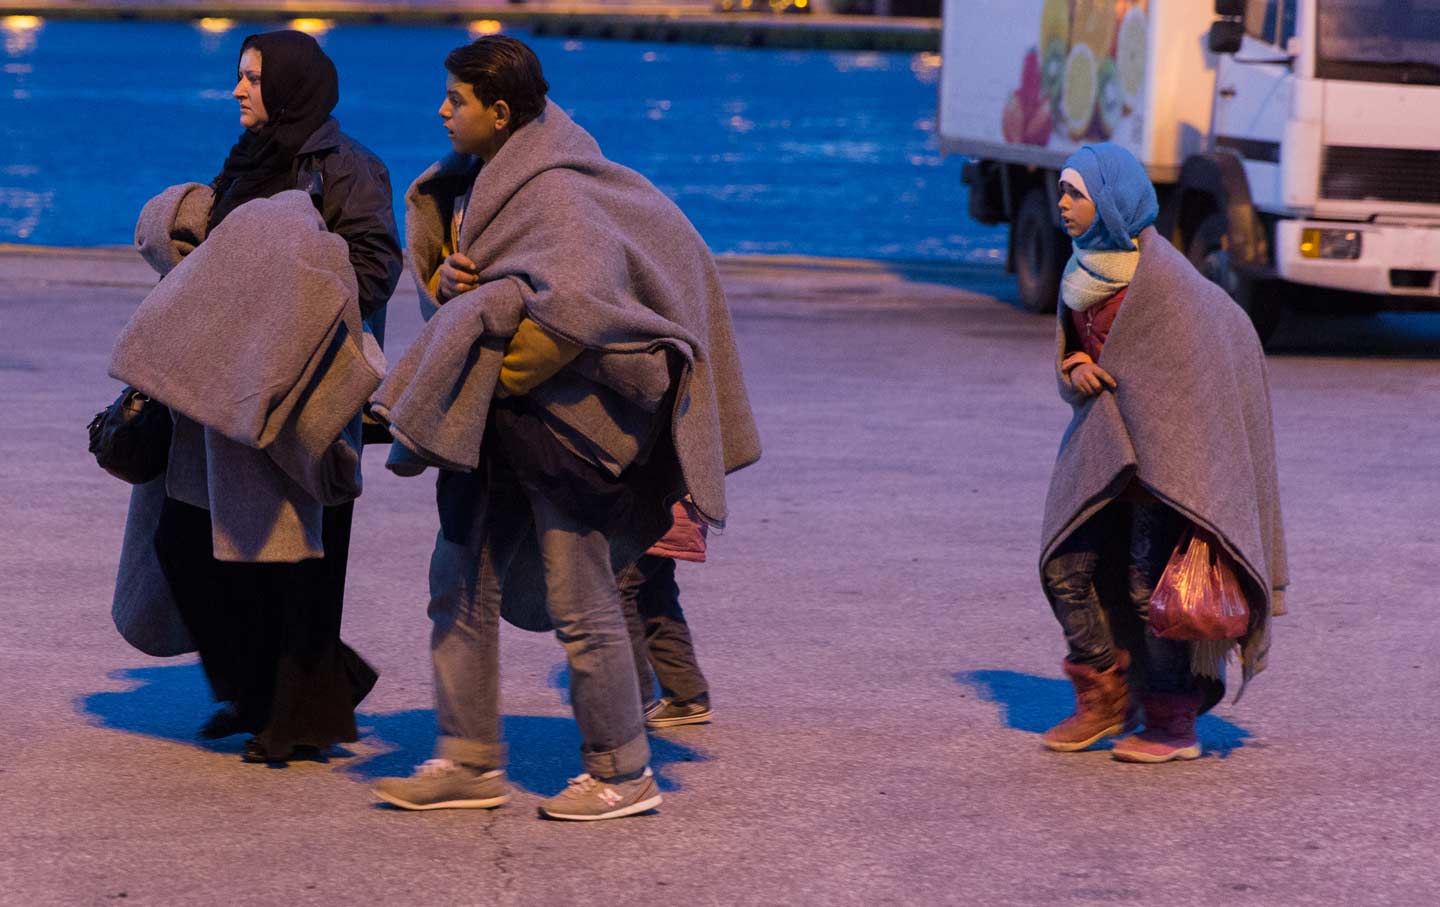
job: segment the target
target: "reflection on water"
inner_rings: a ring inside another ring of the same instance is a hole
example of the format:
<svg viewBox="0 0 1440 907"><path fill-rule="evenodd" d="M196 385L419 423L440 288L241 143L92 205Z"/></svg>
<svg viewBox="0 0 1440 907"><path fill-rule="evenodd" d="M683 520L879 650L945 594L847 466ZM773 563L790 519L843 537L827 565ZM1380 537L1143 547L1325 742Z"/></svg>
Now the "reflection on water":
<svg viewBox="0 0 1440 907"><path fill-rule="evenodd" d="M831 63L838 72L868 71L888 71L891 67L891 55L882 54L878 52L868 51L864 52L834 52L830 54Z"/></svg>
<svg viewBox="0 0 1440 907"><path fill-rule="evenodd" d="M937 85L939 81L942 59L940 54L936 53L925 52L914 55L911 62L911 69L919 81L928 85Z"/></svg>
<svg viewBox="0 0 1440 907"><path fill-rule="evenodd" d="M1003 261L1004 231L970 222L958 159L942 159L934 132L938 54L747 49L698 45L546 38L520 34L538 51L555 100L593 134L609 157L641 172L684 209L714 251L978 262ZM45 22L22 21L4 29L7 48L0 87L0 241L79 245L127 243L143 202L168 184L211 180L239 131L230 91L241 37L265 26L213 18L187 23ZM321 20L300 23L323 40L341 75L341 99L336 115L346 132L376 152L390 167L399 216L409 181L449 148L435 113L443 94L445 54L490 27L484 19L445 27L338 26ZM96 174L97 149L101 148L108 175ZM124 72L124 79L97 79L96 72Z"/></svg>
<svg viewBox="0 0 1440 907"><path fill-rule="evenodd" d="M722 186L698 184L678 187L679 193L691 197L702 197L725 202L750 202L768 191L772 188L764 184L727 184Z"/></svg>
<svg viewBox="0 0 1440 907"><path fill-rule="evenodd" d="M0 185L0 242L18 240L23 241L31 237L41 222L42 215L53 207L55 195L53 190L37 191L16 185ZM0 111L0 127L7 146L13 143L7 115L12 110L19 112L31 98L30 83L34 68L33 63L7 61L3 68L4 78L0 85L0 92L8 101ZM37 47L39 34L44 23L39 17L27 15L10 15L0 18L0 32L3 32L5 54L11 58L27 55ZM38 175L40 169L32 163L6 160L11 155L9 149L0 160L0 173L9 178L27 179Z"/></svg>
<svg viewBox="0 0 1440 907"><path fill-rule="evenodd" d="M195 24L201 33L201 46L208 52L217 52L227 40L227 33L234 29L237 23L230 18L207 17L197 20Z"/></svg>
<svg viewBox="0 0 1440 907"><path fill-rule="evenodd" d="M813 158L831 159L852 163L873 163L878 161L884 150L882 145L874 141L843 140L830 142L785 142L780 144L780 150L792 161L801 161Z"/></svg>
<svg viewBox="0 0 1440 907"><path fill-rule="evenodd" d="M4 44L6 54L13 57L28 53L37 46L39 32L43 25L43 20L39 17L31 15L9 15L0 20L0 28L4 33Z"/></svg>
<svg viewBox="0 0 1440 907"><path fill-rule="evenodd" d="M731 131L742 134L752 131L756 125L754 121L749 120L742 116L737 115L731 117L726 121L728 126Z"/></svg>
<svg viewBox="0 0 1440 907"><path fill-rule="evenodd" d="M0 185L0 242L7 238L23 241L29 238L40 223L42 215L53 207L54 191L38 192ZM5 172L9 174L12 168L7 167Z"/></svg>
<svg viewBox="0 0 1440 907"><path fill-rule="evenodd" d="M499 35L503 30L503 24L497 20L489 19L483 20L476 20L469 23L467 30L472 39L478 38L484 36Z"/></svg>
<svg viewBox="0 0 1440 907"><path fill-rule="evenodd" d="M320 43L324 44L323 37L334 28L335 24L333 20L318 18L294 18L289 24L292 29L311 35Z"/></svg>

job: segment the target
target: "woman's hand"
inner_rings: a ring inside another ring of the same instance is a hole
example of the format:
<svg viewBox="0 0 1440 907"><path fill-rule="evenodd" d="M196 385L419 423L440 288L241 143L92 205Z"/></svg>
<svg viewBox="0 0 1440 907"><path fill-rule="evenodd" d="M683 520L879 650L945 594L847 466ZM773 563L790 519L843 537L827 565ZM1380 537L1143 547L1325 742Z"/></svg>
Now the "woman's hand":
<svg viewBox="0 0 1440 907"><path fill-rule="evenodd" d="M443 302L463 293L478 287L478 269L475 263L462 254L455 253L446 257L438 268L440 277L437 294L439 301Z"/></svg>
<svg viewBox="0 0 1440 907"><path fill-rule="evenodd" d="M1082 362L1069 371L1069 380L1072 387L1086 396L1095 396L1105 389L1115 389L1117 384L1114 378L1097 364L1090 362Z"/></svg>

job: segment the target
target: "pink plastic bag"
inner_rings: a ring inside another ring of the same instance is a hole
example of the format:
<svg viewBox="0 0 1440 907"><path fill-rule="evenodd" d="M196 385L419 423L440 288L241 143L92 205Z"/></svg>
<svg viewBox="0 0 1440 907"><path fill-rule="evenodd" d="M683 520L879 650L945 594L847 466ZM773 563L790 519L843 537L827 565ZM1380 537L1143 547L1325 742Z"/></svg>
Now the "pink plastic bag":
<svg viewBox="0 0 1440 907"><path fill-rule="evenodd" d="M646 554L696 562L706 561L707 541L707 526L701 519L698 511L687 495L672 506L673 523L671 529Z"/></svg>
<svg viewBox="0 0 1440 907"><path fill-rule="evenodd" d="M1208 533L1191 526L1182 535L1152 595L1148 623L1159 638L1175 640L1223 640L1236 638L1246 634L1249 622L1249 609L1233 560Z"/></svg>

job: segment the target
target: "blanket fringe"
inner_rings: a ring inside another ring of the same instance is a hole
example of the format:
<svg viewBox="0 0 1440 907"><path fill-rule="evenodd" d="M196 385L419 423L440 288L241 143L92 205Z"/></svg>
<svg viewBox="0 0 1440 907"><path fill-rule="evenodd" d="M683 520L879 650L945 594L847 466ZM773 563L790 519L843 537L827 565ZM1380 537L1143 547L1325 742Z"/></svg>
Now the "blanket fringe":
<svg viewBox="0 0 1440 907"><path fill-rule="evenodd" d="M1221 640L1196 640L1191 643L1191 674L1212 679L1217 681L1221 680L1224 665L1235 655L1239 648L1239 639L1225 639Z"/></svg>

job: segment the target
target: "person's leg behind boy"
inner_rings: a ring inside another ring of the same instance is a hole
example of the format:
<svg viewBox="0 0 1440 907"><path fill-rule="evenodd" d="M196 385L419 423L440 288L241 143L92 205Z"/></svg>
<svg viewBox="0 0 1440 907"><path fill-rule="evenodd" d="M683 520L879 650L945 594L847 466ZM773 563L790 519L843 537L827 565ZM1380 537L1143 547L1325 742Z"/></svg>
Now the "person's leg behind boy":
<svg viewBox="0 0 1440 907"><path fill-rule="evenodd" d="M640 611L639 599L646 583L646 577L639 561L625 567L616 574L616 585L630 640L635 664L643 714L647 714L657 701L656 690L656 679L649 660L645 623Z"/></svg>
<svg viewBox="0 0 1440 907"><path fill-rule="evenodd" d="M698 663L693 638L680 603L678 585L675 578L676 559L646 554L637 565L645 579L637 597L637 610L644 629L646 657L660 685L662 698L646 712L647 726L654 728L706 723L712 719L708 683Z"/></svg>

